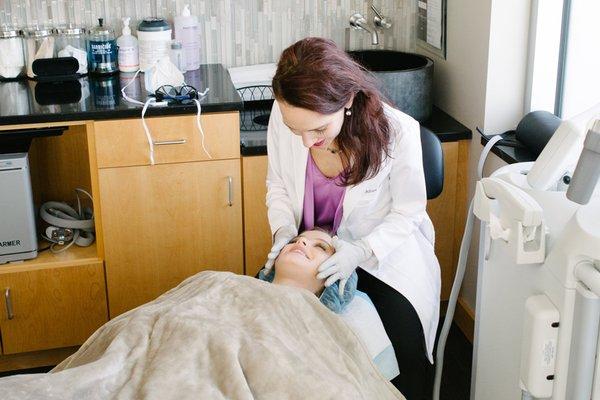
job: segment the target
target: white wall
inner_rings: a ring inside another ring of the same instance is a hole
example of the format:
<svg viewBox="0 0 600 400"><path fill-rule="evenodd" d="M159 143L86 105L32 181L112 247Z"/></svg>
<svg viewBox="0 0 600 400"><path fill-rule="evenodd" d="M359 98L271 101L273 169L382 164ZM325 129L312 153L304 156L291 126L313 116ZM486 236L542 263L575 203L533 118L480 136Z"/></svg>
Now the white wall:
<svg viewBox="0 0 600 400"><path fill-rule="evenodd" d="M530 0L493 0L491 18L485 114L484 126L487 131L500 133L509 129L513 129L523 116L524 112L526 79L528 55L528 37L530 14Z"/></svg>
<svg viewBox="0 0 600 400"><path fill-rule="evenodd" d="M485 85L487 77L487 67L489 32L489 20L491 8L491 0L472 1L466 0L454 0L449 2L447 12L447 56L445 60L431 55L434 60L434 97L436 104L465 125L473 129L478 125L482 125L485 106Z"/></svg>
<svg viewBox="0 0 600 400"><path fill-rule="evenodd" d="M470 149L469 172L469 200L472 195L472 179L476 166L476 161L480 151L479 138L475 131L476 126L483 127L484 122L490 26L492 0L471 1L467 0L454 0L447 3L447 56L445 60L434 56L434 97L436 105L451 115L474 132ZM476 277L472 272L474 263L469 260L469 269L463 285L463 296L474 311L475 308L475 287Z"/></svg>
<svg viewBox="0 0 600 400"><path fill-rule="evenodd" d="M529 71L531 86L529 95L530 99L524 111L543 110L553 113L555 108L556 86L560 45L563 0L532 0L532 8L536 9L531 11L534 15L533 27L529 39L532 53L529 57L530 62Z"/></svg>
<svg viewBox="0 0 600 400"><path fill-rule="evenodd" d="M478 159L482 148L479 135L475 130L477 126L491 133L501 133L514 128L523 115L525 89L530 0L454 0L447 3L447 60L430 55L435 60L434 97L436 105L472 130L473 136L470 148L469 171L469 201L473 193ZM468 305L475 309L477 257L476 253L478 239L473 239L467 273L463 285L462 296ZM505 163L493 154L485 167L487 174Z"/></svg>
<svg viewBox="0 0 600 400"><path fill-rule="evenodd" d="M510 129L514 129L525 113L526 89L528 54L528 41L531 5L530 0L492 0L492 6L490 22L490 35L484 123L485 132L500 133ZM475 302L477 274L477 258L475 252L471 252L469 259L469 269L464 287L463 294L468 304L474 308ZM484 175L488 175L493 171L506 164L495 155L491 155L484 170ZM476 166L481 150L481 145L479 149L471 154L471 186L476 181ZM472 243L472 249L478 243L477 237Z"/></svg>

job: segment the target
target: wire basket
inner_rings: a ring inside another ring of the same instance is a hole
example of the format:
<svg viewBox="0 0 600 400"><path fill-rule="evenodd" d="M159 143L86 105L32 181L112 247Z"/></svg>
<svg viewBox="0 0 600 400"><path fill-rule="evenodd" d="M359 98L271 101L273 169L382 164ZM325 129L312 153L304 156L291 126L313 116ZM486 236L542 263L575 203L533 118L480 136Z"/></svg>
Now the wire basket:
<svg viewBox="0 0 600 400"><path fill-rule="evenodd" d="M240 114L240 130L245 131L259 131L266 130L274 97L272 87L268 85L258 85L239 88L237 90L243 102L244 111Z"/></svg>
<svg viewBox="0 0 600 400"><path fill-rule="evenodd" d="M273 93L272 86L268 85L256 85L254 86L249 86L238 88L237 90L243 102L250 101L270 100L274 98Z"/></svg>

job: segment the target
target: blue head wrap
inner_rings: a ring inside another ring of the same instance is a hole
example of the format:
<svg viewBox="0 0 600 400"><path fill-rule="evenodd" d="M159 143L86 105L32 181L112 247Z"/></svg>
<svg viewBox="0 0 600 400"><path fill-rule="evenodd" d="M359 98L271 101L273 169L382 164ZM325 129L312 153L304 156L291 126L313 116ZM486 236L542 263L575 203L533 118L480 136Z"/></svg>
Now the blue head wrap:
<svg viewBox="0 0 600 400"><path fill-rule="evenodd" d="M357 290L357 284L358 278L356 272L353 272L349 278L345 286L343 295L339 296L339 281L337 281L328 287L326 287L319 298L322 304L323 304L328 308L335 313L341 314L354 297ZM272 268L267 275L263 269L259 272L258 279L269 282L273 282L275 274L274 268Z"/></svg>

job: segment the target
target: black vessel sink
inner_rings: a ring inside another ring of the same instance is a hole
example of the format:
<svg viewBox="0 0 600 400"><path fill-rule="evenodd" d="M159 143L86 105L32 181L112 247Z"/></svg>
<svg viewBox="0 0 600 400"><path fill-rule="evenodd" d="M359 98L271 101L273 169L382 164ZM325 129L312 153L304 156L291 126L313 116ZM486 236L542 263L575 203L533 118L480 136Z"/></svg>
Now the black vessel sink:
<svg viewBox="0 0 600 400"><path fill-rule="evenodd" d="M376 76L384 93L395 105L399 109L421 122L427 120L431 114L432 103L433 61L427 57L417 54L386 50L349 51L352 57Z"/></svg>

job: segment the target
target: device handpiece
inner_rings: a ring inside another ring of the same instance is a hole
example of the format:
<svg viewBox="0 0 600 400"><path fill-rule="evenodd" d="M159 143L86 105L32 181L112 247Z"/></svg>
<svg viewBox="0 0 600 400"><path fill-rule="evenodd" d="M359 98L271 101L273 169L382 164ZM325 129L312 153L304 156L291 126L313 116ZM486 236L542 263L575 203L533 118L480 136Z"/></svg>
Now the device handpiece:
<svg viewBox="0 0 600 400"><path fill-rule="evenodd" d="M582 151L572 178L566 195L568 199L582 205L587 204L592 196L598 184L600 176L600 119L596 120L592 128L588 130Z"/></svg>

